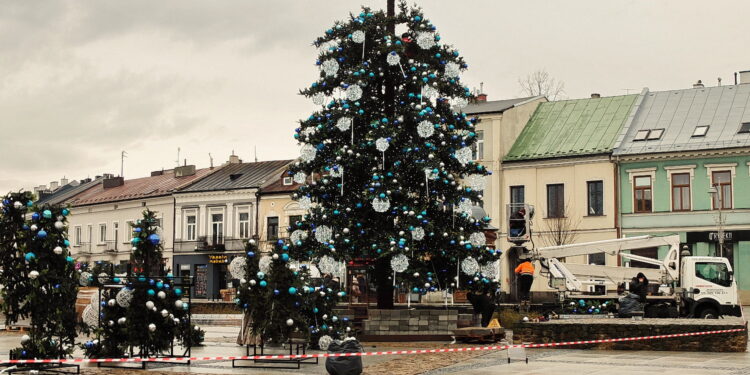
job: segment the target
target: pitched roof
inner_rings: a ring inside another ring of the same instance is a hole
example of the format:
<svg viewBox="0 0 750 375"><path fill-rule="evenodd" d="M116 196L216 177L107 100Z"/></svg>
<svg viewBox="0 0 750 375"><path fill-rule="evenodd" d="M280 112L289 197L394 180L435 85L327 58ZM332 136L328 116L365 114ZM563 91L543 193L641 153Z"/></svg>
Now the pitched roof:
<svg viewBox="0 0 750 375"><path fill-rule="evenodd" d="M286 168L283 171L279 173L273 179L273 177L265 184L259 190L260 194L271 194L288 193L292 193L297 190L300 185L293 181L288 185L284 185L283 181L284 177L290 177L287 173Z"/></svg>
<svg viewBox="0 0 750 375"><path fill-rule="evenodd" d="M36 203L39 204L58 204L64 202L70 198L102 182L103 177L98 177L92 180L91 179L72 182L65 185L39 199Z"/></svg>
<svg viewBox="0 0 750 375"><path fill-rule="evenodd" d="M224 166L215 173L195 183L181 189L180 192L195 192L221 190L228 190L248 188L257 188L263 185L267 181L278 176L275 175L281 169L286 167L293 160L275 160L261 162L229 164Z"/></svg>
<svg viewBox="0 0 750 375"><path fill-rule="evenodd" d="M518 161L573 156L604 154L611 152L617 135L629 116L638 95L619 96L559 101L541 103L538 107L504 159L506 161Z"/></svg>
<svg viewBox="0 0 750 375"><path fill-rule="evenodd" d="M95 204L128 200L139 199L168 195L182 187L199 180L221 169L205 168L196 170L195 174L176 178L173 170L164 171L161 175L125 180L123 185L104 189L102 184L98 184L79 194L72 197L68 202L75 206Z"/></svg>
<svg viewBox="0 0 750 375"><path fill-rule="evenodd" d="M535 99L543 98L543 96L533 96L529 97L510 99L472 103L467 106L463 111L465 114L476 115L488 113L500 113L516 106Z"/></svg>
<svg viewBox="0 0 750 375"><path fill-rule="evenodd" d="M614 151L614 155L621 155L686 151L743 147L750 147L750 133L737 133L743 123L750 122L750 84L651 92L644 90L642 102L633 122L629 127ZM652 129L665 129L658 139L635 140L638 133L642 136ZM693 136L697 126L709 126L704 136Z"/></svg>

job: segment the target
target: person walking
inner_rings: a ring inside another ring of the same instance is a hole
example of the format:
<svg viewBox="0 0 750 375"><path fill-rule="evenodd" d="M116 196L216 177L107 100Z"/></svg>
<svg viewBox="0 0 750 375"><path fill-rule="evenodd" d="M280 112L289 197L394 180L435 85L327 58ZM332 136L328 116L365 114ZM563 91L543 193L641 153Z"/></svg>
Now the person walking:
<svg viewBox="0 0 750 375"><path fill-rule="evenodd" d="M516 267L515 272L519 284L519 288L520 300L522 304L524 303L528 304L530 301L530 291L533 281L533 277L535 269L531 261L527 259Z"/></svg>

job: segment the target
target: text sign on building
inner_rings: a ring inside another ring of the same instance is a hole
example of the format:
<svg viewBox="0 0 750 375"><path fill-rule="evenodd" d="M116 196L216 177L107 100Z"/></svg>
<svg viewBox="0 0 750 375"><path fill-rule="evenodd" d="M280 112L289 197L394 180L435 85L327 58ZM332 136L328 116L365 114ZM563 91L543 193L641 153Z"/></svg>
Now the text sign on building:
<svg viewBox="0 0 750 375"><path fill-rule="evenodd" d="M209 255L209 263L216 264L223 264L228 262L228 258L227 255Z"/></svg>
<svg viewBox="0 0 750 375"><path fill-rule="evenodd" d="M709 241L711 241L718 242L720 237L719 233L715 232L710 232L708 235ZM724 232L723 235L725 241L732 241L733 236L733 232Z"/></svg>

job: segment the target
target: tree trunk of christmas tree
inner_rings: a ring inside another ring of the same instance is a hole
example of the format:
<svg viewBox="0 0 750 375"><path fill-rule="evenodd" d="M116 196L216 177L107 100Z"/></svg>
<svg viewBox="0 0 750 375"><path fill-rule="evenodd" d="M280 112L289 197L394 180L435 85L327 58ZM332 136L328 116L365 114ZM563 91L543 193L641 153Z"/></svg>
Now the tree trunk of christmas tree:
<svg viewBox="0 0 750 375"><path fill-rule="evenodd" d="M391 274L391 269L389 259L383 258L379 258L375 265L375 277L377 288L377 309L393 309L394 307L393 289L392 280L388 278Z"/></svg>

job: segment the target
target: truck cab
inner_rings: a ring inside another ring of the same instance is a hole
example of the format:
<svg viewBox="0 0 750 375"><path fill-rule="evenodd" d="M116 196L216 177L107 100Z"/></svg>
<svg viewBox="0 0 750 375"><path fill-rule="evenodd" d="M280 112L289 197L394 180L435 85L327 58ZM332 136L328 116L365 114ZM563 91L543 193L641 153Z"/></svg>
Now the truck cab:
<svg viewBox="0 0 750 375"><path fill-rule="evenodd" d="M681 281L680 286L683 292L684 309L692 316L702 318L715 318L722 315L741 316L740 306L738 302L737 288L731 265L727 258L702 256L689 256L681 258Z"/></svg>

